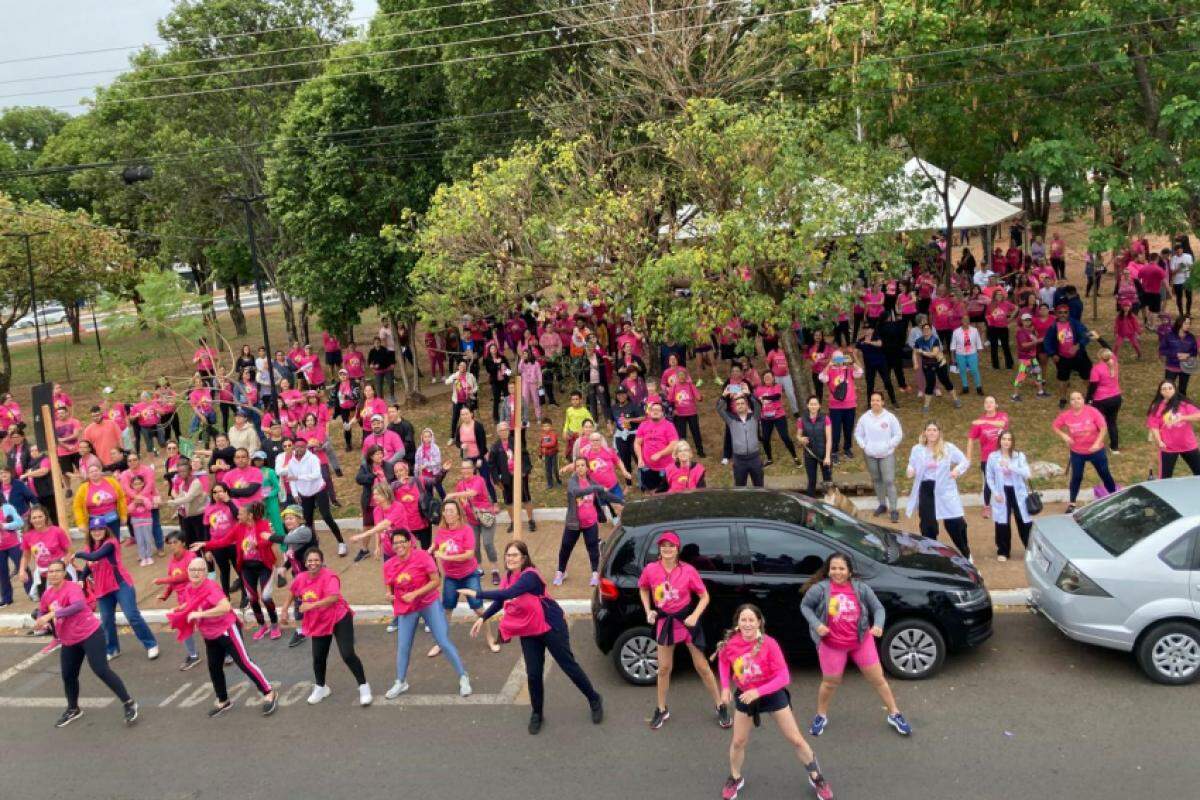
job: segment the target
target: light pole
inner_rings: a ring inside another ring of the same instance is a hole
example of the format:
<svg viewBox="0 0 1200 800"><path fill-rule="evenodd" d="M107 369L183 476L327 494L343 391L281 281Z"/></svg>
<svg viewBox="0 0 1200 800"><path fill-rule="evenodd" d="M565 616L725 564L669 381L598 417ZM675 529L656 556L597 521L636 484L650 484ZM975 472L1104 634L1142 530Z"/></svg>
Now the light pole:
<svg viewBox="0 0 1200 800"><path fill-rule="evenodd" d="M260 195L250 196L231 196L227 198L232 202L242 203L245 212L247 225L249 246L258 304L262 333L267 355L267 367L272 399L278 409L279 400L274 376L273 353L269 337L268 326L265 314L261 274L257 256L256 243L253 221L252 204L265 199L265 195Z"/></svg>
<svg viewBox="0 0 1200 800"><path fill-rule="evenodd" d="M37 348L40 382L44 384L46 380L38 314L38 310L31 250L30 239L35 236L47 235L46 231L34 232L3 233L5 237L23 239L27 260L28 273L32 312L34 317L35 333Z"/></svg>

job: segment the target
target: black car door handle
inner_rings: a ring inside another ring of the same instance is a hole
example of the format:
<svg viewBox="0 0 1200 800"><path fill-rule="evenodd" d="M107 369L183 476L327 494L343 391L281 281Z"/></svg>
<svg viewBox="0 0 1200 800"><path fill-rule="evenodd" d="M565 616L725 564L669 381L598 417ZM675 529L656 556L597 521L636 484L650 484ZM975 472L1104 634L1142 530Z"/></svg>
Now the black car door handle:
<svg viewBox="0 0 1200 800"><path fill-rule="evenodd" d="M767 598L770 594L770 590L766 589L751 589L750 593L756 597L761 598Z"/></svg>

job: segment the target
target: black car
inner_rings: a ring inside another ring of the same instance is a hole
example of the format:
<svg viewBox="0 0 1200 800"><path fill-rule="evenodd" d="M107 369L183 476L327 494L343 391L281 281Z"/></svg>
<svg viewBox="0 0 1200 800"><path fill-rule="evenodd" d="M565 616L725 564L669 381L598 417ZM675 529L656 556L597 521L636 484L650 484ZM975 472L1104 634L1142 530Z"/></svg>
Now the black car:
<svg viewBox="0 0 1200 800"><path fill-rule="evenodd" d="M656 680L658 652L639 597L637 582L644 564L657 558L656 536L666 530L676 531L681 541L680 559L694 566L709 588L710 605L701 620L708 643L715 643L731 624L735 608L751 602L763 610L769 630L790 657L813 658L815 649L800 609L802 585L835 550L850 554L857 574L869 583L886 609L887 625L879 649L884 669L897 678L922 679L937 673L948 652L976 646L992 635L991 598L976 568L954 550L940 543L857 520L829 505L798 494L783 491L714 489L665 495L629 503L624 510L620 525L605 544L599 582L591 602L596 643L602 652L611 653L620 675L633 684L648 685Z"/></svg>

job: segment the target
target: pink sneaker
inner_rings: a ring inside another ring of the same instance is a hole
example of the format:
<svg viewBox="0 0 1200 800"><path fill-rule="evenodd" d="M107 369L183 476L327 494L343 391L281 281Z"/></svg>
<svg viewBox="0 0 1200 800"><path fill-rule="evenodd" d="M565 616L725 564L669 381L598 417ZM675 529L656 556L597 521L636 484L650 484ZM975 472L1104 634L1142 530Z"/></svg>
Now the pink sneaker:
<svg viewBox="0 0 1200 800"><path fill-rule="evenodd" d="M722 791L722 800L735 800L744 785L744 778L729 776L724 784Z"/></svg>
<svg viewBox="0 0 1200 800"><path fill-rule="evenodd" d="M809 781L815 792L819 800L833 800L834 795L831 787L828 782L823 776L819 775L817 778L809 777Z"/></svg>
<svg viewBox="0 0 1200 800"><path fill-rule="evenodd" d="M279 626L276 624L270 627L269 637L271 640L275 640L280 639L282 635Z"/></svg>
<svg viewBox="0 0 1200 800"><path fill-rule="evenodd" d="M265 637L269 632L270 626L266 625L261 625L253 635L252 639L255 641L258 641Z"/></svg>

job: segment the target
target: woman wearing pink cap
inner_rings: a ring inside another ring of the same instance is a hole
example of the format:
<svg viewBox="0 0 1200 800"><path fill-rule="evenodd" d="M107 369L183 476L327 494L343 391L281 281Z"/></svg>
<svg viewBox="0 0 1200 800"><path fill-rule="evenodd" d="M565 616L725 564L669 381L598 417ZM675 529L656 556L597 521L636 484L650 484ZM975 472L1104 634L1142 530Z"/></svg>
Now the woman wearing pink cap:
<svg viewBox="0 0 1200 800"><path fill-rule="evenodd" d="M803 737L791 709L789 692L790 674L778 642L765 633L765 620L761 611L754 605L744 604L737 609L734 616L735 627L727 632L717 648L722 698L726 704L733 703L736 710L732 738L729 751L730 773L722 789L722 800L735 800L745 784L742 769L751 728L759 725L760 715L771 714L785 739L791 744L804 767L809 782L821 800L832 800L832 789L820 770L815 754Z"/></svg>
<svg viewBox="0 0 1200 800"><path fill-rule="evenodd" d="M667 701L676 644L686 644L696 671L713 699L719 724L723 728L732 727L732 720L728 706L722 702L716 680L705 658L703 630L698 627L700 618L709 604L710 598L704 583L692 565L679 561L680 539L674 531L665 531L656 538L660 558L645 565L638 582L639 592L648 623L655 627L655 637L658 647L657 703L649 725L656 731L670 718Z"/></svg>

